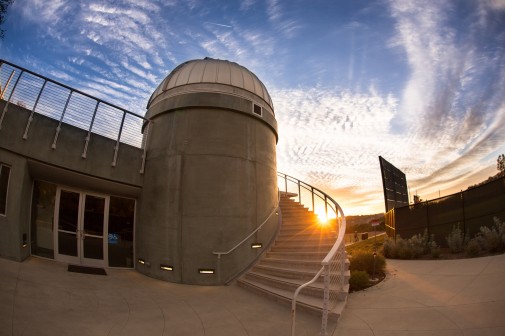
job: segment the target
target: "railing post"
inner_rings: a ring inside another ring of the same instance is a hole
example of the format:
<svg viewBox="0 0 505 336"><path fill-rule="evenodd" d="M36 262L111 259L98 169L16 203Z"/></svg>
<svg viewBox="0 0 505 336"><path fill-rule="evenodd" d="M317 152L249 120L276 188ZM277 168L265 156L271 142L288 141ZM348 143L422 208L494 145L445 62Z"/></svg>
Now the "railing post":
<svg viewBox="0 0 505 336"><path fill-rule="evenodd" d="M314 193L314 189L311 185L311 189L312 203L312 211L315 212L315 204Z"/></svg>
<svg viewBox="0 0 505 336"><path fill-rule="evenodd" d="M284 175L285 187L285 192L287 193L288 192L287 185L287 175Z"/></svg>
<svg viewBox="0 0 505 336"><path fill-rule="evenodd" d="M63 110L60 118L59 123L56 129L55 137L54 137L52 146L51 147L52 149L56 149L56 144L61 128L62 122L69 104L73 91L70 91L69 96L68 96Z"/></svg>
<svg viewBox="0 0 505 336"><path fill-rule="evenodd" d="M330 270L329 265L324 265L324 282L323 303L322 320L320 336L327 336L327 325L329 301L330 277Z"/></svg>
<svg viewBox="0 0 505 336"><path fill-rule="evenodd" d="M139 172L140 174L144 174L146 158L147 150L147 146L149 133L152 121L150 119L147 124L143 141L143 150L141 167Z"/></svg>
<svg viewBox="0 0 505 336"><path fill-rule="evenodd" d="M19 81L24 73L22 70L18 77L9 96L9 98L6 103L3 110L2 114L0 118L0 130L2 127L2 125L4 117L7 111L7 109L11 101L11 99L17 86L19 82Z"/></svg>
<svg viewBox="0 0 505 336"><path fill-rule="evenodd" d="M15 72L14 70L13 70L6 83L6 85L5 83L3 90L0 86L0 99L3 99L4 94Z"/></svg>
<svg viewBox="0 0 505 336"><path fill-rule="evenodd" d="M325 205L325 217L327 221L328 219L328 205L327 196L325 193L324 197Z"/></svg>
<svg viewBox="0 0 505 336"><path fill-rule="evenodd" d="M117 155L119 147L120 140L122 133L122 131L124 124L126 113L124 110L121 123L116 144L114 148L114 153L113 160L111 164L112 167L115 167L117 162Z"/></svg>
<svg viewBox="0 0 505 336"><path fill-rule="evenodd" d="M300 180L297 180L298 189L298 193L299 203L302 204L301 195L301 191Z"/></svg>
<svg viewBox="0 0 505 336"><path fill-rule="evenodd" d="M28 137L28 132L30 125L33 120L33 116L35 112L35 110L38 104L40 98L47 82L47 80L45 80L39 92L34 105L33 107L27 123L23 137L23 138L25 141Z"/></svg>
<svg viewBox="0 0 505 336"><path fill-rule="evenodd" d="M85 139L85 144L83 152L81 156L82 158L86 158L87 154L88 145L90 140L91 131L93 126L96 115L100 102L101 101L97 101L95 107L88 131L87 135Z"/></svg>

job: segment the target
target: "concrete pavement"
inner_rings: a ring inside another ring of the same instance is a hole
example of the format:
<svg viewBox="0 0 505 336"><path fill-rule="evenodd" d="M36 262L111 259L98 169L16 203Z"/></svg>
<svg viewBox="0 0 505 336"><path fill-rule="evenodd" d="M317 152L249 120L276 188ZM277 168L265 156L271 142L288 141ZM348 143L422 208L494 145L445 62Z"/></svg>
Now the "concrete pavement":
<svg viewBox="0 0 505 336"><path fill-rule="evenodd" d="M290 307L276 303L236 286L199 286L179 285L152 279L131 270L107 269L108 276L68 273L66 264L31 257L22 264L0 258L0 335L74 335L193 335L290 335ZM332 336L382 335L505 335L505 254L474 259L427 261L410 261L388 260L389 275L381 284L367 290L350 294L347 305ZM297 312L297 335L318 335L321 318L302 312ZM330 334L335 326L330 325Z"/></svg>
<svg viewBox="0 0 505 336"><path fill-rule="evenodd" d="M367 290L350 294L346 308L333 335L359 336L372 335L442 335L505 335L505 255L469 259L453 260L388 260L388 275L384 281L376 286Z"/></svg>
<svg viewBox="0 0 505 336"><path fill-rule="evenodd" d="M57 336L61 335L84 336L174 335L231 335L235 336L250 335L290 335L291 312L289 307L262 297L237 286L196 286L175 284L153 279L132 270L107 269L107 276L67 272L67 264L32 257L22 263L0 259L0 336L43 335ZM297 314L299 335L316 335L321 325L320 317L301 312Z"/></svg>

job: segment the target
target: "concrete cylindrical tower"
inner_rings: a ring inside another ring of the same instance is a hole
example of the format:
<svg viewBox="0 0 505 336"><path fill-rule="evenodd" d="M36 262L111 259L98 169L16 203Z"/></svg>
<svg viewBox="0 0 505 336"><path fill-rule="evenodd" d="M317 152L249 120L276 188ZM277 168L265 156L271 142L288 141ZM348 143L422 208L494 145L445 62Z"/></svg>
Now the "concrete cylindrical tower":
<svg viewBox="0 0 505 336"><path fill-rule="evenodd" d="M219 259L212 252L226 251L242 240L267 218L277 204L277 176L276 157L277 127L271 99L263 83L251 72L238 64L228 61L206 58L186 62L174 69L163 81L155 91L149 101L147 115L152 124L147 144L147 155L143 189L140 199L136 233L136 256L147 262L142 264L137 263L137 269L144 274L169 281L192 284L221 284L240 273L256 258L258 251L251 249L251 242L247 242L232 253ZM268 224L250 240L261 240L264 248L275 234L275 224ZM206 274L201 270L213 270L215 274ZM161 269L160 265L170 266L172 270ZM276 222L278 217L272 216L269 221Z"/></svg>

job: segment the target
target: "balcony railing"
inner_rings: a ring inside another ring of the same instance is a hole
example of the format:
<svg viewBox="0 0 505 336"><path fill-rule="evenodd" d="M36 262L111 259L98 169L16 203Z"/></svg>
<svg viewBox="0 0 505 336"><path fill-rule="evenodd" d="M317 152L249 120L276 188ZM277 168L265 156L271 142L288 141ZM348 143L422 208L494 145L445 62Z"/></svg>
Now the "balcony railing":
<svg viewBox="0 0 505 336"><path fill-rule="evenodd" d="M59 121L51 147L56 150L58 138L62 124L69 124L87 131L87 135L81 156L86 159L88 144L92 134L97 134L116 141L111 165L115 166L120 143L144 149L140 173L143 173L145 161L146 150L144 145L146 140L150 125L147 119L139 115L53 80L18 66L4 60L0 60L0 99L5 100L6 104L0 115L0 130L3 126L3 121L10 104L14 104L32 111L22 137L27 140L34 112Z"/></svg>

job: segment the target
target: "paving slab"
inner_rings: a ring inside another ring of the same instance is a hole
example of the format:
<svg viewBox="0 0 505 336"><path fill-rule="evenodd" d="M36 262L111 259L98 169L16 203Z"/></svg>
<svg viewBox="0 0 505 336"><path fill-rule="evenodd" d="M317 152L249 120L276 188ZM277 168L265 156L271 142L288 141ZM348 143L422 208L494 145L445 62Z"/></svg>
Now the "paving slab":
<svg viewBox="0 0 505 336"><path fill-rule="evenodd" d="M387 260L387 277L383 282L366 290L350 294L347 305L332 336L382 335L505 335L505 254L493 256L469 259L447 260Z"/></svg>
<svg viewBox="0 0 505 336"><path fill-rule="evenodd" d="M259 296L237 286L193 286L168 283L147 277L132 270L107 269L107 276L67 272L67 264L33 257L21 263L0 258L0 336L39 335L118 335L122 336L137 335L290 335L291 316L289 307ZM388 260L388 274L385 280L376 286L367 290L350 294L347 305L337 325L329 324L329 334L334 336L427 335L465 335L505 335L505 254L487 257L461 260L413 261ZM319 335L320 317L300 311L297 314L297 335Z"/></svg>
<svg viewBox="0 0 505 336"><path fill-rule="evenodd" d="M67 272L67 264L33 257L21 263L0 258L0 336L44 335L103 336L172 335L231 335L238 336L261 335L290 335L291 325L291 314L290 307L257 295L235 285L225 286L195 286L169 283L147 277L133 270L107 269L107 276ZM304 312L297 312L297 335L318 335L321 323L320 317Z"/></svg>

